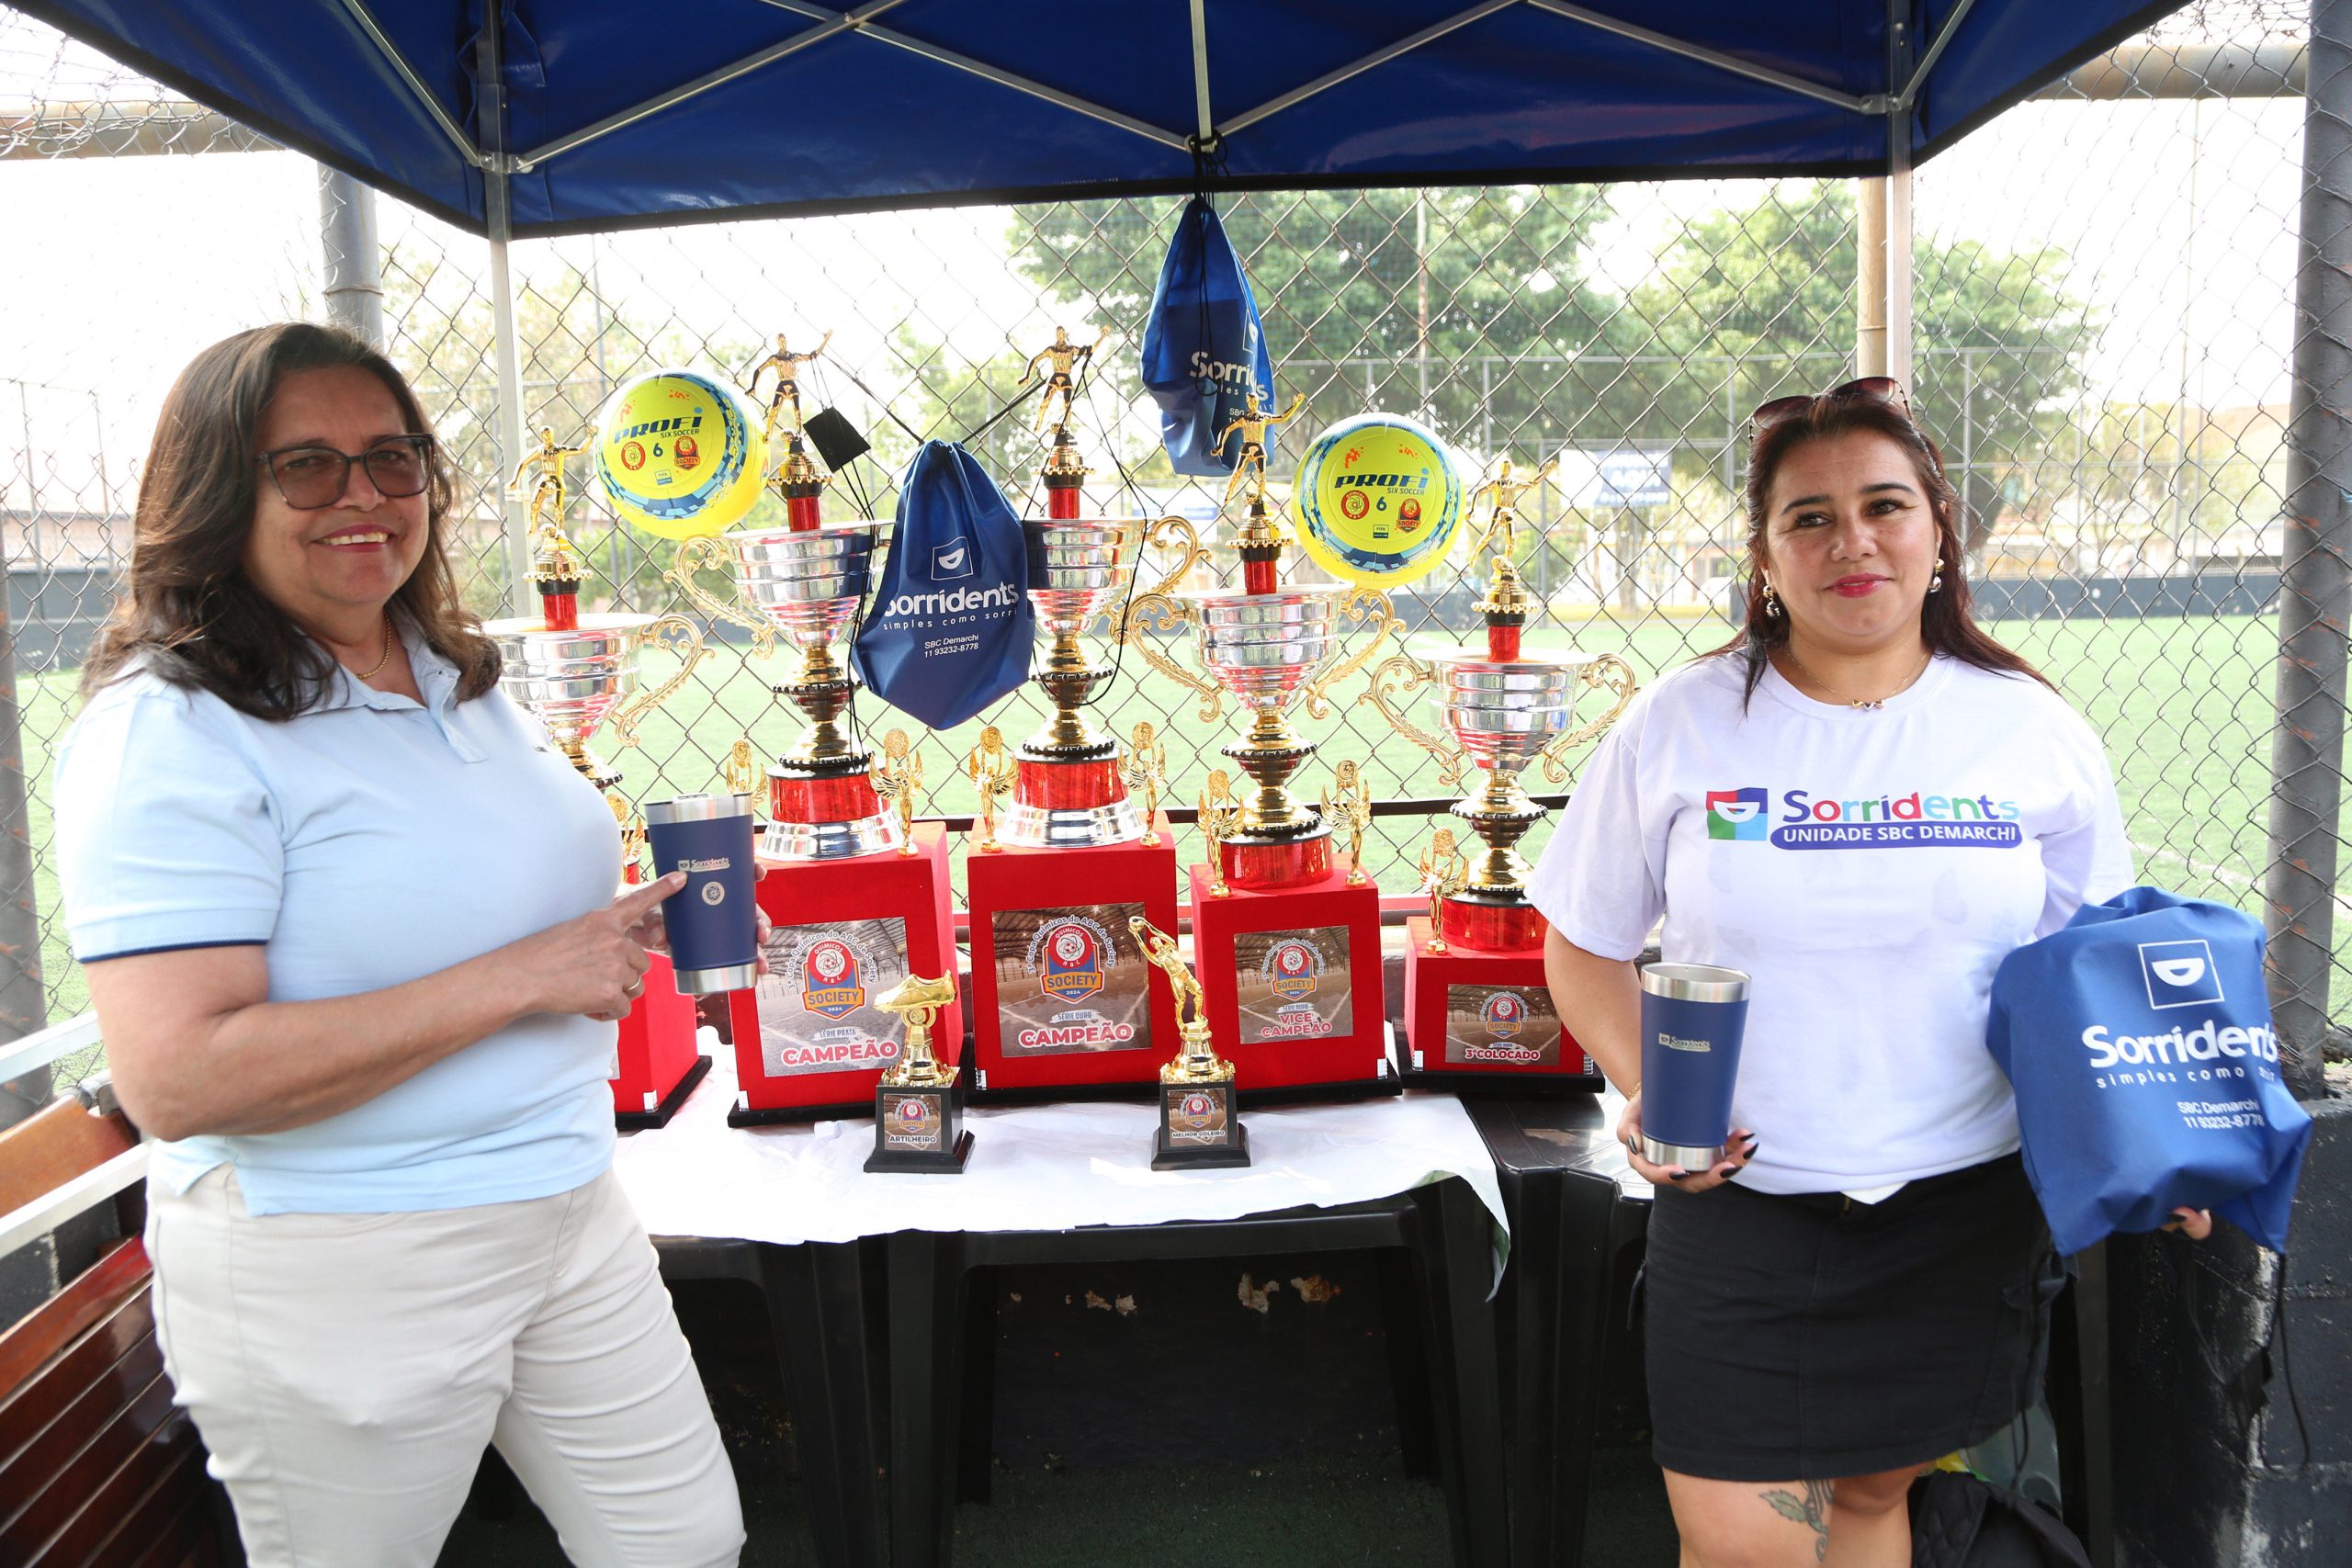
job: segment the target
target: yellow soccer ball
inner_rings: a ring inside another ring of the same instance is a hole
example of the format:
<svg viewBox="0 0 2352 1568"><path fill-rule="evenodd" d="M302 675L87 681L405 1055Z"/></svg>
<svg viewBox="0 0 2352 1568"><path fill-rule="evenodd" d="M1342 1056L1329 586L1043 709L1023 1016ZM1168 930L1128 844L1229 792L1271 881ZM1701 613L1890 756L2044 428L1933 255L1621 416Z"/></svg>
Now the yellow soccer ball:
<svg viewBox="0 0 2352 1568"><path fill-rule="evenodd" d="M665 538L679 539L723 533L747 514L759 498L765 465L765 432L738 392L723 380L699 371L672 368L657 371L626 383L614 393L598 415L594 450L595 476L617 513L636 527Z"/></svg>
<svg viewBox="0 0 2352 1568"><path fill-rule="evenodd" d="M1293 500L1301 544L1312 559L1340 580L1387 589L1411 582L1436 568L1444 558L1463 519L1464 489L1460 468L1446 443L1432 431L1406 416L1369 412L1343 421L1315 439L1298 468Z"/></svg>

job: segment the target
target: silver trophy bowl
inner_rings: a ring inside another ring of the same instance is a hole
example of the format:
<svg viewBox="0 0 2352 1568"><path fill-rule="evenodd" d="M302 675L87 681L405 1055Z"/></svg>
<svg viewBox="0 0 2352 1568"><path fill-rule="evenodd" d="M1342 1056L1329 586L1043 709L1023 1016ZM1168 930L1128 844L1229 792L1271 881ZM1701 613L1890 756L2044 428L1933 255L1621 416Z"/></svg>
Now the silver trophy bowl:
<svg viewBox="0 0 2352 1568"><path fill-rule="evenodd" d="M1194 592L1181 595L1193 606L1200 660L1211 676L1248 707L1265 713L1282 713L1318 671L1333 649L1334 611L1345 589L1335 584L1289 587L1272 593L1253 594L1223 591Z"/></svg>
<svg viewBox="0 0 2352 1568"><path fill-rule="evenodd" d="M746 601L797 646L812 649L832 641L848 626L867 590L878 523L864 521L829 525L810 531L741 530L722 536L722 542L733 552L739 586Z"/></svg>
<svg viewBox="0 0 2352 1568"><path fill-rule="evenodd" d="M1440 678L1435 698L1442 724L1478 767L1512 773L1526 766L1570 728L1583 667L1593 660L1589 655L1498 661L1464 650L1433 658Z"/></svg>
<svg viewBox="0 0 2352 1568"><path fill-rule="evenodd" d="M582 772L597 777L603 767L586 753L585 744L616 707L637 692L636 655L659 617L640 614L582 615L577 630L549 630L536 617L511 618L488 622L484 629L496 640L503 660L498 684L510 699L539 718L563 751Z"/></svg>
<svg viewBox="0 0 2352 1568"><path fill-rule="evenodd" d="M1031 519L1023 522L1032 584L1028 594L1042 627L1053 636L1077 636L1123 592L1133 570L1133 546L1142 527L1141 519Z"/></svg>

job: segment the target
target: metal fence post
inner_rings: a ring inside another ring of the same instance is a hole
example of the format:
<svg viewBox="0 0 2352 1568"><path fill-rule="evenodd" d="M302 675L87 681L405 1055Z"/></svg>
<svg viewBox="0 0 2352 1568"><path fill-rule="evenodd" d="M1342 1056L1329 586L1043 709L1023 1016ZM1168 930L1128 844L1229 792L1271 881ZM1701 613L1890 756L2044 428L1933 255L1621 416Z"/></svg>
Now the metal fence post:
<svg viewBox="0 0 2352 1568"><path fill-rule="evenodd" d="M385 345L381 266L374 190L349 175L321 164L319 181L324 270L324 298L329 321L351 331L379 349Z"/></svg>
<svg viewBox="0 0 2352 1568"><path fill-rule="evenodd" d="M510 187L511 160L507 150L500 12L494 6L486 11L477 45L478 126L487 165L483 171L493 323L493 349L498 387L496 433L499 458L492 482L498 487L492 498L502 505L510 566L509 604L514 614L526 614L531 609L530 555L526 504L520 494L510 494L504 482L528 451L509 254L512 229Z"/></svg>
<svg viewBox="0 0 2352 1568"><path fill-rule="evenodd" d="M2352 0L2313 0L2308 70L2289 464L2266 891L2272 1002L2281 1038L2283 1073L2297 1095L2324 1096L2324 1047L2331 986L2345 717L2347 610L2352 610L2352 578L2345 552L2352 541Z"/></svg>

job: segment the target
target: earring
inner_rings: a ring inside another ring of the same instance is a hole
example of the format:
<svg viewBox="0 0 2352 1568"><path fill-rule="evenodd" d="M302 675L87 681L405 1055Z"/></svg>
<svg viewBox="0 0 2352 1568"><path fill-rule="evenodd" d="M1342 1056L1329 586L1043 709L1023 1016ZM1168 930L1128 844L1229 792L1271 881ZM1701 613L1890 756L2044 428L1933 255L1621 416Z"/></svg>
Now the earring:
<svg viewBox="0 0 2352 1568"><path fill-rule="evenodd" d="M1767 619L1777 618L1781 613L1781 609L1775 592L1768 579L1763 588L1761 598L1762 610Z"/></svg>
<svg viewBox="0 0 2352 1568"><path fill-rule="evenodd" d="M1942 573L1945 569L1945 560L1939 555L1934 565L1934 573L1928 590L1930 593L1940 592L1943 586Z"/></svg>

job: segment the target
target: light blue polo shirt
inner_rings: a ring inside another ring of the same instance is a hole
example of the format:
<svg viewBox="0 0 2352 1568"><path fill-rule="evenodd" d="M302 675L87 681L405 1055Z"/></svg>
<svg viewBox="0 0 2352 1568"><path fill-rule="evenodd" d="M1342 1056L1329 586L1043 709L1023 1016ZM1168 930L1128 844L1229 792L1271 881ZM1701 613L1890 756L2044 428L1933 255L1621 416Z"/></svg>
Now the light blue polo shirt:
<svg viewBox="0 0 2352 1568"><path fill-rule="evenodd" d="M611 811L530 718L497 691L458 705L456 669L405 627L408 654L425 703L370 689L341 670L321 707L282 724L247 716L215 697L137 672L97 693L73 728L55 764L56 828L68 931L84 963L159 950L239 943L264 946L273 1002L378 991L450 966L609 903L619 876L618 834ZM383 1213L470 1206L555 1195L592 1179L608 1166L615 1136L610 1089L616 1026L577 1016L535 1014L431 1066L361 1107L292 1131L154 1144L151 1177L178 1192L224 1161L233 1165L251 1212Z"/></svg>

